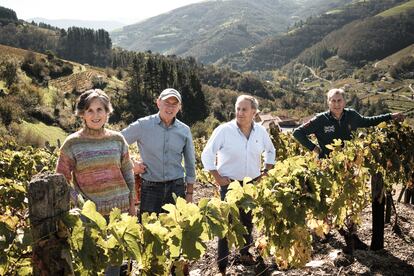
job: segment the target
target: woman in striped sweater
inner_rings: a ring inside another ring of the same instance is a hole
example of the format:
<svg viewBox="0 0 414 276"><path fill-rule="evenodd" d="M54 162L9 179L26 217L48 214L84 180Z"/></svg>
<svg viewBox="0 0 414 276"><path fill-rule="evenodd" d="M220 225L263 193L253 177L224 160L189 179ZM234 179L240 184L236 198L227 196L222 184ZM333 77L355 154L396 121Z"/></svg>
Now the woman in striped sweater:
<svg viewBox="0 0 414 276"><path fill-rule="evenodd" d="M130 215L135 215L134 196L134 189L135 183L132 163L128 151L128 145L120 133L104 128L113 109L108 96L100 89L94 89L84 92L78 99L76 110L76 115L83 119L83 128L68 136L61 148L56 170L57 173L62 173L73 188L71 195L76 204L79 194L85 199L92 200L96 205L97 209L108 221L108 216L111 210L116 207L124 212L128 211ZM105 271L105 276L120 276L120 266L108 266Z"/></svg>
<svg viewBox="0 0 414 276"><path fill-rule="evenodd" d="M76 115L83 119L83 127L78 131L68 136L61 148L56 170L57 173L62 173L73 188L72 198L76 201L79 193L86 200L92 200L96 205L97 209L102 215L107 216L113 208L117 207L124 212L128 211L131 215L135 215L134 196L134 180L133 167L128 150L128 145L120 133L105 128L109 115L113 110L108 96L101 89L93 89L85 92L78 98L76 109Z"/></svg>

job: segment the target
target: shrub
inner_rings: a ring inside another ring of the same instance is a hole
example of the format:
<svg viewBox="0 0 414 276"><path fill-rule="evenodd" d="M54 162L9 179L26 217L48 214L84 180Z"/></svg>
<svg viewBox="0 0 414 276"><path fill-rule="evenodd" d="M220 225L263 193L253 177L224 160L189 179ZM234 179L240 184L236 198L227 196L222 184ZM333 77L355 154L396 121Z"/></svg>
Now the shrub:
<svg viewBox="0 0 414 276"><path fill-rule="evenodd" d="M29 54L24 60L21 66L21 68L28 76L32 77L32 80L36 83L40 85L46 84L45 83L45 77L50 75L49 74L49 70L46 66L45 62L41 60L37 61L35 57L31 58L33 57Z"/></svg>
<svg viewBox="0 0 414 276"><path fill-rule="evenodd" d="M47 111L39 107L38 107L30 111L29 115L38 120L48 125L54 124L55 122L53 115L52 115Z"/></svg>
<svg viewBox="0 0 414 276"><path fill-rule="evenodd" d="M93 88L96 89L101 89L104 90L108 83L106 79L102 76L98 75L94 75L92 79Z"/></svg>
<svg viewBox="0 0 414 276"><path fill-rule="evenodd" d="M11 134L10 132L4 124L0 123L0 137L2 140L2 142L6 141L10 141L13 140L13 136L9 135Z"/></svg>
<svg viewBox="0 0 414 276"><path fill-rule="evenodd" d="M210 115L203 121L199 121L192 125L191 128L192 133L195 139L196 138L202 137L209 138L215 128L220 125L220 123L214 116Z"/></svg>
<svg viewBox="0 0 414 276"><path fill-rule="evenodd" d="M5 80L6 84L7 87L10 88L10 86L16 82L18 78L17 73L17 67L15 63L10 61L5 61L7 62L4 62L2 71L1 72L1 77Z"/></svg>
<svg viewBox="0 0 414 276"><path fill-rule="evenodd" d="M60 61L62 60L58 60L54 59L52 63L50 63L48 67L50 72L49 75L52 79L53 79L65 76L70 75L73 73L73 65L69 63L65 62Z"/></svg>
<svg viewBox="0 0 414 276"><path fill-rule="evenodd" d="M7 127L13 122L17 121L18 119L22 117L23 110L18 102L18 101L17 97L13 96L7 96L9 97L0 98L0 119L2 123L3 124Z"/></svg>
<svg viewBox="0 0 414 276"><path fill-rule="evenodd" d="M409 79L414 78L414 72L413 74L414 68L414 57L412 56L407 56L409 57L404 57L399 60L395 65L390 68L390 75L394 78L400 78Z"/></svg>
<svg viewBox="0 0 414 276"><path fill-rule="evenodd" d="M37 107L42 105L42 98L41 91L38 89L31 86L25 86L22 86L16 95L18 98L20 104L27 114L28 113L32 111L37 108Z"/></svg>

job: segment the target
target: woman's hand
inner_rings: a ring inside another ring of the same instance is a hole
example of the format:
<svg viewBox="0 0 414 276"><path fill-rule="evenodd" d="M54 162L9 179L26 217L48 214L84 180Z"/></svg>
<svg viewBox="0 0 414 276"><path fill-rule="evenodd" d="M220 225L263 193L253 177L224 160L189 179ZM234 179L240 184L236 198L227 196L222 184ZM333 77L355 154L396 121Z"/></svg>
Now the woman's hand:
<svg viewBox="0 0 414 276"><path fill-rule="evenodd" d="M134 194L130 194L129 199L129 215L134 216L136 216L135 201Z"/></svg>

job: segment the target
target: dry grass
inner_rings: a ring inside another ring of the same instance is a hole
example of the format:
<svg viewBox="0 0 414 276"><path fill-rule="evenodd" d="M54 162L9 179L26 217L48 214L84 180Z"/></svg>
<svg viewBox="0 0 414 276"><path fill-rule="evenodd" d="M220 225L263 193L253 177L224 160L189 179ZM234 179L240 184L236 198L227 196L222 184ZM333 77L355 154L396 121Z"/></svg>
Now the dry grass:
<svg viewBox="0 0 414 276"><path fill-rule="evenodd" d="M22 62L27 54L32 51L30 51L18 48L16 48L0 44L0 61L10 61L10 59L13 59L19 62ZM39 58L41 57L46 58L45 54L35 53L36 57Z"/></svg>
<svg viewBox="0 0 414 276"><path fill-rule="evenodd" d="M386 17L393 16L397 15L406 11L414 8L414 0L412 0L403 4L392 8L382 12L376 16Z"/></svg>
<svg viewBox="0 0 414 276"><path fill-rule="evenodd" d="M57 144L57 140L60 140L60 142L63 142L67 135L63 130L58 127L45 125L45 124L40 122L36 123L31 123L23 121L21 128L21 133L25 140L30 144L32 144L28 142L40 143L42 147L47 140L51 145L56 146Z"/></svg>

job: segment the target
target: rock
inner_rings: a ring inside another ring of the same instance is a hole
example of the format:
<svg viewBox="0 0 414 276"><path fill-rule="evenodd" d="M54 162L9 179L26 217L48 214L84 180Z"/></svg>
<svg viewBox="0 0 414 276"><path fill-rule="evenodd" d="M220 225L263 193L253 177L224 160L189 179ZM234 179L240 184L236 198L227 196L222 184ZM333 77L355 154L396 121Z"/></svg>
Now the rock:
<svg viewBox="0 0 414 276"><path fill-rule="evenodd" d="M337 267L342 267L348 266L353 263L354 258L353 257L353 256L345 254L341 252L340 251L337 255L337 256L333 261L334 265Z"/></svg>
<svg viewBox="0 0 414 276"><path fill-rule="evenodd" d="M191 270L189 273L190 276L201 276L201 269L194 269L196 270Z"/></svg>

